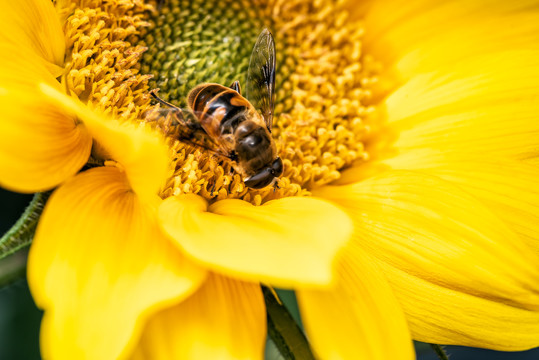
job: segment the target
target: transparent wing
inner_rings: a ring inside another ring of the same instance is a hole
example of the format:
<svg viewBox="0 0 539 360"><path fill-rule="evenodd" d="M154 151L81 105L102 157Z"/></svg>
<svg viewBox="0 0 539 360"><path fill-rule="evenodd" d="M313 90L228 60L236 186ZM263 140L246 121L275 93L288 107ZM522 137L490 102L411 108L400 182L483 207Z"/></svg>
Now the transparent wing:
<svg viewBox="0 0 539 360"><path fill-rule="evenodd" d="M221 146L218 140L211 137L204 129L199 122L197 114L189 109L183 109L170 104L172 107L157 107L147 112L145 116L146 121L156 121L166 134L176 137L179 141L195 147L203 149L217 156L229 159L233 157L223 146Z"/></svg>
<svg viewBox="0 0 539 360"><path fill-rule="evenodd" d="M250 59L247 77L246 88L246 97L257 110L261 112L270 133L272 128L275 97L275 71L276 63L275 46L273 36L266 27L259 36L254 46Z"/></svg>

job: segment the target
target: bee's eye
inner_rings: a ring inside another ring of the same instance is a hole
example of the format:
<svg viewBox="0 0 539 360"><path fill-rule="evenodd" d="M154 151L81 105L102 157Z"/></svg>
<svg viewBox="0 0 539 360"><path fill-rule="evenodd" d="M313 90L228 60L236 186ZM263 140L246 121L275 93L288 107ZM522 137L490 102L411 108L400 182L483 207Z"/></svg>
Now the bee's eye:
<svg viewBox="0 0 539 360"><path fill-rule="evenodd" d="M271 172L275 177L279 177L282 174L283 170L283 164L281 159L279 158L281 157L277 157L273 162L271 166Z"/></svg>

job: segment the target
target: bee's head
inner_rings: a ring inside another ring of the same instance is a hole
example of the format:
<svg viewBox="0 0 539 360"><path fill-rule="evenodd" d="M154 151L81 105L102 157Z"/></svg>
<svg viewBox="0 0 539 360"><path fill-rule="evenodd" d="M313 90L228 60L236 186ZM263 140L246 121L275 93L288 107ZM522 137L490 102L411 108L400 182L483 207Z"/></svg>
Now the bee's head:
<svg viewBox="0 0 539 360"><path fill-rule="evenodd" d="M247 187L255 189L261 189L267 186L272 183L274 178L278 177L282 174L283 170L283 164L281 159L278 156L271 164L271 165L263 168L256 174L245 179L244 182Z"/></svg>

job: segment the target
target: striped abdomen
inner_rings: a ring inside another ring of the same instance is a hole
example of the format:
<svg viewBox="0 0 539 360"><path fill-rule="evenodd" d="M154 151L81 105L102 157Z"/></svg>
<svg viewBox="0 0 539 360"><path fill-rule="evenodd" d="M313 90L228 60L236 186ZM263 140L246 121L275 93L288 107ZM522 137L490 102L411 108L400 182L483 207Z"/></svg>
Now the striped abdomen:
<svg viewBox="0 0 539 360"><path fill-rule="evenodd" d="M232 89L219 84L200 84L189 93L188 100L189 107L196 115L205 131L217 143L224 147L231 158L236 159L242 173L248 176L255 174L274 160L276 154L276 150L270 134L262 118L250 103L236 91Z"/></svg>
<svg viewBox="0 0 539 360"><path fill-rule="evenodd" d="M201 84L196 87L189 93L188 100L189 107L197 114L202 126L210 136L221 136L234 133L238 125L246 119L246 114L251 106L249 102L234 90L219 84Z"/></svg>

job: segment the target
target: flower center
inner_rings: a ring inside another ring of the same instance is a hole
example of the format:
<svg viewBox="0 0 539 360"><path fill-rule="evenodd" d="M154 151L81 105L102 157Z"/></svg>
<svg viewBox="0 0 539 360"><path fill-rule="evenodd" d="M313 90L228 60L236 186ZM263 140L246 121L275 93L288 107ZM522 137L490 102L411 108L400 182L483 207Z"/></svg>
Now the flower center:
<svg viewBox="0 0 539 360"><path fill-rule="evenodd" d="M62 82L70 92L74 93L83 101L117 118L135 121L148 108L147 83L149 76L139 73L139 61L145 49L143 46L136 44L135 37L141 29L148 25L144 18L145 6L140 2L93 0L83 1L74 0L57 3L57 11L64 20L64 31L66 39L66 47L65 74L62 78Z"/></svg>
<svg viewBox="0 0 539 360"><path fill-rule="evenodd" d="M151 88L159 88L159 96L183 108L187 107L186 96L192 88L201 83L218 83L228 86L237 79L244 85L253 43L264 24L258 11L252 8L248 1L208 1L170 0L163 2L149 17L150 26L141 36L141 43L149 48L142 58L142 72L154 75L149 84Z"/></svg>
<svg viewBox="0 0 539 360"><path fill-rule="evenodd" d="M298 195L308 195L309 189L326 184L340 177L340 170L368 159L363 140L369 135L368 115L375 109L364 105L370 94L369 87L376 79L376 64L362 55L361 48L363 29L360 23L348 21L346 11L332 1L310 1L296 0L278 1L272 5L247 1L212 1L196 2L175 0L168 2L150 17L151 28L143 35L143 41L150 49L144 56L142 71L155 75L149 85L160 89L160 96L181 107L186 107L185 99L190 89L203 82L216 82L227 86L237 79L244 84L250 54L258 33L267 25L275 37L277 59L276 104L273 135L284 163L284 172L279 181L280 190L269 187L258 190L249 189L227 163L204 152L178 142L171 142L177 154L174 173L164 192L164 196L193 192L210 199L239 198L258 204L274 198Z"/></svg>
<svg viewBox="0 0 539 360"><path fill-rule="evenodd" d="M275 39L277 57L275 114L272 134L284 166L277 190L270 186L258 190L247 188L242 177L234 171L228 161L212 155L206 150L188 145L178 140L172 131L167 137L173 159L170 177L162 192L163 197L185 193L194 193L209 199L240 198L258 205L274 198L309 195L309 189L330 183L340 177L340 171L368 160L365 143L374 127L376 109L369 104L371 85L377 81L378 64L362 53L362 36L365 31L360 22L350 20L346 11L338 1L278 0L203 1L171 0L152 3L153 7L139 3L111 2L105 7L102 0L88 0L86 8L74 10L66 21L65 32L71 51L67 61L68 72L64 79L65 84L82 99L113 115L132 120L150 119L150 90L158 88L160 97L182 108L186 108L186 97L191 89L200 83L215 82L227 86L238 79L245 89L246 74L253 45L262 29L268 26Z"/></svg>

